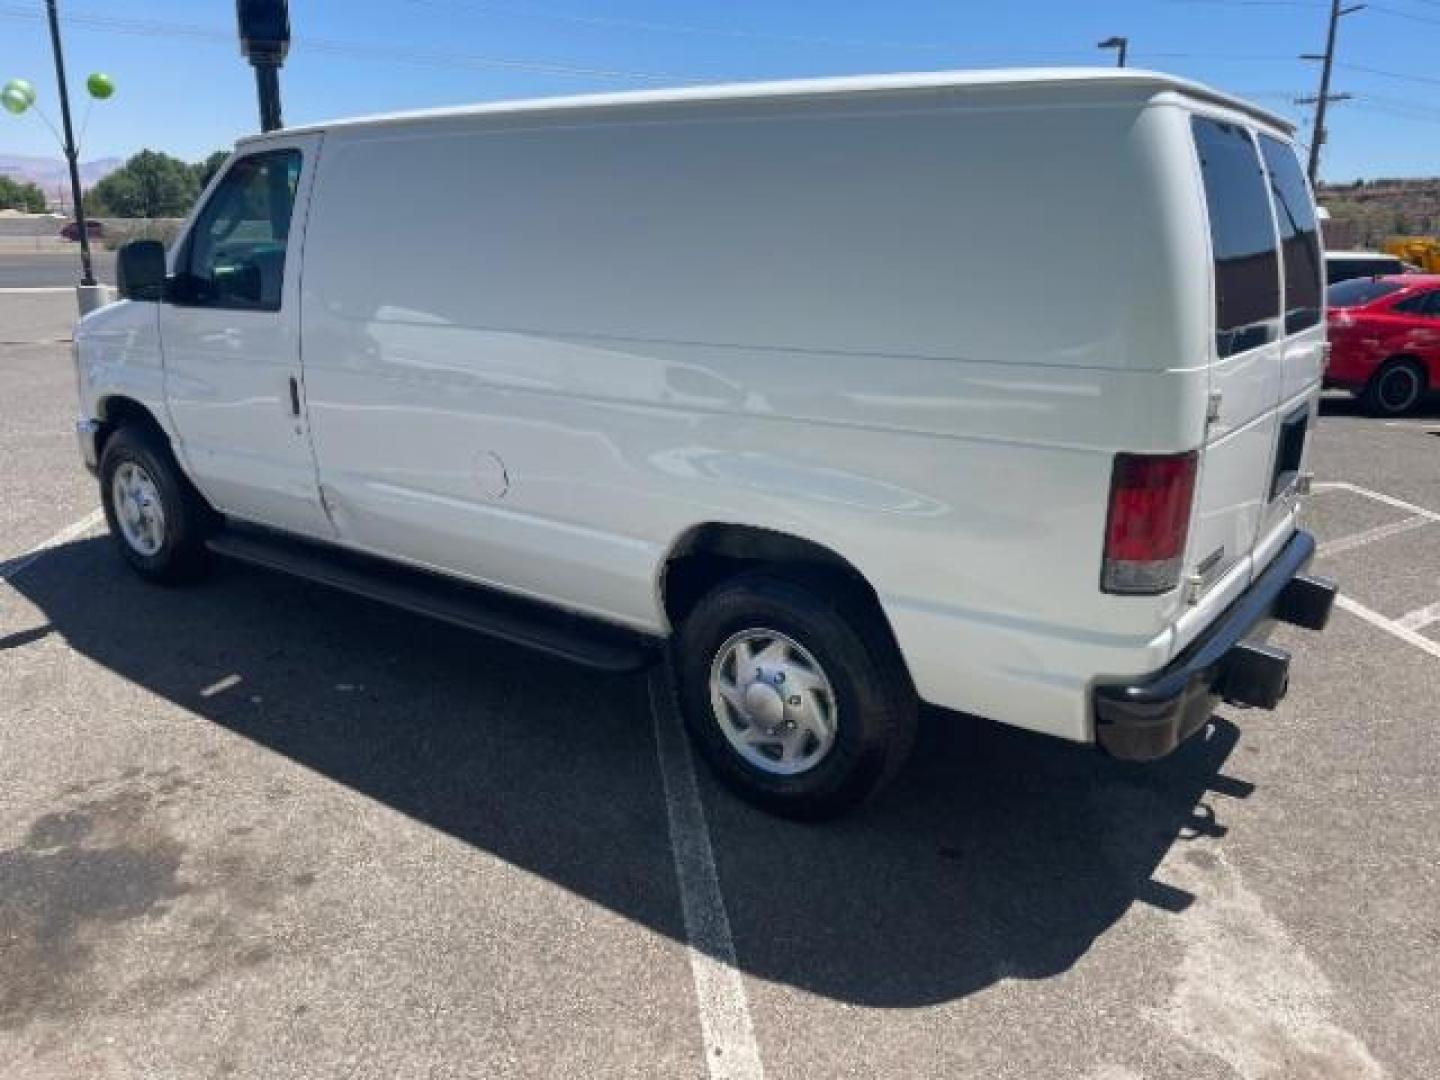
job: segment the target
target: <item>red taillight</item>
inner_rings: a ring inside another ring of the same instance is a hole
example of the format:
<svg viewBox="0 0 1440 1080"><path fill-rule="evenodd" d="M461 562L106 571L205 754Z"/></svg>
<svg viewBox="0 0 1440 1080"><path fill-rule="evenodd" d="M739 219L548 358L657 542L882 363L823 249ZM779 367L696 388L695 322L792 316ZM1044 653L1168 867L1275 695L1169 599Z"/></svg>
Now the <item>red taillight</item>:
<svg viewBox="0 0 1440 1080"><path fill-rule="evenodd" d="M1348 328L1354 325L1355 319L1349 310L1341 308L1333 308L1328 311L1329 321L1329 325L1334 328Z"/></svg>
<svg viewBox="0 0 1440 1080"><path fill-rule="evenodd" d="M1104 592L1131 594L1159 594L1177 586L1188 534L1198 455L1193 452L1167 455L1118 454L1115 459L1110 494L1101 585Z"/></svg>

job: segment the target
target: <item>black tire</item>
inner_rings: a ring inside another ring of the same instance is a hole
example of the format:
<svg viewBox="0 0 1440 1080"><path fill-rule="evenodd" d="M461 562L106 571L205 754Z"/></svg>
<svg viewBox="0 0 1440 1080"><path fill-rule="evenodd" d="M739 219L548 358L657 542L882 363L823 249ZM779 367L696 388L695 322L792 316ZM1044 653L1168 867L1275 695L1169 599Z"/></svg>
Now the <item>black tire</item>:
<svg viewBox="0 0 1440 1080"><path fill-rule="evenodd" d="M101 500L110 534L123 558L142 578L165 585L186 583L198 579L209 566L209 553L205 542L219 520L179 468L164 438L140 426L123 426L108 438L102 452L99 471ZM116 504L114 476L127 463L136 466L153 481L163 516L158 549L151 554L138 549L126 536L118 517L122 511Z"/></svg>
<svg viewBox="0 0 1440 1080"><path fill-rule="evenodd" d="M747 572L720 585L699 602L678 632L675 662L678 696L686 727L701 756L726 786L748 802L779 816L812 821L837 817L876 794L898 772L913 744L918 712L916 696L902 660L880 615L848 583L784 576L777 570ZM835 737L828 751L807 771L794 775L775 775L746 760L725 735L711 701L711 671L724 645L737 633L757 628L781 633L804 648L822 668L834 691Z"/></svg>
<svg viewBox="0 0 1440 1080"><path fill-rule="evenodd" d="M1390 417L1402 416L1414 410L1423 399L1428 389L1425 369L1413 359L1401 358L1388 361L1374 374L1360 395L1361 406L1371 415Z"/></svg>

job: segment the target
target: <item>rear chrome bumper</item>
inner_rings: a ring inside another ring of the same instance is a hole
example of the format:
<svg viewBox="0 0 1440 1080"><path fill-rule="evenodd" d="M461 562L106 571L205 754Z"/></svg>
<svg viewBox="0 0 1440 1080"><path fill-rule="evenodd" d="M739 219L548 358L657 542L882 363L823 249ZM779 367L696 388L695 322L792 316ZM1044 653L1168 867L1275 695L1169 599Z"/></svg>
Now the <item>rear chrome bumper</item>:
<svg viewBox="0 0 1440 1080"><path fill-rule="evenodd" d="M76 422L76 435L81 459L87 470L93 474L98 471L98 438L101 428L101 422L91 419L84 419Z"/></svg>
<svg viewBox="0 0 1440 1080"><path fill-rule="evenodd" d="M1168 666L1150 675L1126 682L1097 684L1092 692L1098 744L1112 756L1126 760L1152 760L1168 753L1206 724L1217 701L1271 709L1283 698L1288 688L1290 654L1262 640L1276 620L1318 631L1324 628L1338 589L1333 582L1301 573L1315 553L1315 540L1310 533L1298 530L1244 593Z"/></svg>

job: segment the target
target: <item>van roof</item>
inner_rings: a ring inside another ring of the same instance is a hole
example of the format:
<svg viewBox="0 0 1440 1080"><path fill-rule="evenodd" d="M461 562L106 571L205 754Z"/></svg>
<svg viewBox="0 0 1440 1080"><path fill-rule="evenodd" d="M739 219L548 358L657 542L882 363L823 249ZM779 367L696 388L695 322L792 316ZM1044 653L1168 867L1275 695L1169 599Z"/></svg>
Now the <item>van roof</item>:
<svg viewBox="0 0 1440 1080"><path fill-rule="evenodd" d="M1127 86L1139 92L1176 92L1186 97L1238 110L1288 134L1295 130L1290 122L1243 100L1178 76L1132 68L1081 67L1077 68L1026 68L889 74L735 83L512 100L394 113L308 124L239 140L239 144L292 134L420 121L563 112L582 112L653 106L856 96L955 89L977 91L1004 88L1054 86L1072 90L1078 86Z"/></svg>

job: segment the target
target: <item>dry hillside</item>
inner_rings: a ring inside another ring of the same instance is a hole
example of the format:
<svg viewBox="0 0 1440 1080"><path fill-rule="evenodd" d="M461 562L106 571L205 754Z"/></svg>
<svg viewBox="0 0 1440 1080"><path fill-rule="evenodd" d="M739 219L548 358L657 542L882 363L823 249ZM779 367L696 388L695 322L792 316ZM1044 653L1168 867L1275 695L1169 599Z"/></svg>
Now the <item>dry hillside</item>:
<svg viewBox="0 0 1440 1080"><path fill-rule="evenodd" d="M1343 185L1320 185L1317 199L1332 215L1325 229L1326 244L1331 248L1375 248L1391 235L1440 235L1440 177L1421 179L1378 179Z"/></svg>

